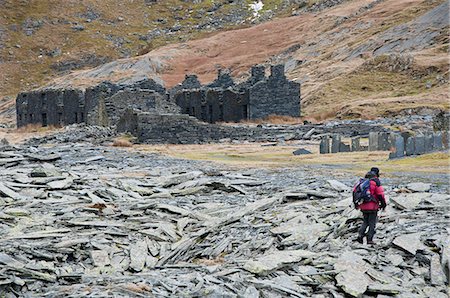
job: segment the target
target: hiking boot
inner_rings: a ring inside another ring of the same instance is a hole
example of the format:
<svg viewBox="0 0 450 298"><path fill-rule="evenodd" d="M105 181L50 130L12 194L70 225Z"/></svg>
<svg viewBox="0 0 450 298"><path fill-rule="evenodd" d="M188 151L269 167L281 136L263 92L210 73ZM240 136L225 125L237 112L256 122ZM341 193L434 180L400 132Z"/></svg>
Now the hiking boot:
<svg viewBox="0 0 450 298"><path fill-rule="evenodd" d="M375 245L376 243L375 242L370 240L371 241L367 241L367 245Z"/></svg>
<svg viewBox="0 0 450 298"><path fill-rule="evenodd" d="M356 240L358 243L363 244L363 237L359 237L359 235Z"/></svg>

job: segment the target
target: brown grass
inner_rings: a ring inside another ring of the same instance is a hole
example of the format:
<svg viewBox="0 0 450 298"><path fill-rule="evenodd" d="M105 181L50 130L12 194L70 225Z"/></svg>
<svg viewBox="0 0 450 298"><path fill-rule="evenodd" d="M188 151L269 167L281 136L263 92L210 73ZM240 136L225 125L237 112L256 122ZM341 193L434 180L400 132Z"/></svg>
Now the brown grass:
<svg viewBox="0 0 450 298"><path fill-rule="evenodd" d="M113 142L112 146L117 147L132 147L133 145L129 140L123 139L115 139Z"/></svg>
<svg viewBox="0 0 450 298"><path fill-rule="evenodd" d="M29 125L15 129L4 129L0 128L0 139L5 138L9 143L14 144L18 144L23 142L28 139L36 137L41 137L60 130L62 129L54 126L42 127L40 125L32 124L34 125Z"/></svg>
<svg viewBox="0 0 450 298"><path fill-rule="evenodd" d="M194 261L197 265L198 264L209 266L220 265L224 263L225 261L224 257L222 256L218 256L217 258L213 259L198 259Z"/></svg>
<svg viewBox="0 0 450 298"><path fill-rule="evenodd" d="M303 119L299 117L295 117L279 115L269 115L268 117L261 119L245 120L241 121L241 123L252 124L261 124L265 123L276 124L299 124L303 123Z"/></svg>
<svg viewBox="0 0 450 298"><path fill-rule="evenodd" d="M321 122L330 119L335 118L336 114L336 110L330 110L332 111L327 111L316 113L309 115L304 119L314 123L319 122Z"/></svg>
<svg viewBox="0 0 450 298"><path fill-rule="evenodd" d="M51 131L61 128L53 125L52 125L44 127L43 128L41 124L28 124L28 125L17 128L16 131L18 133L27 133L44 132Z"/></svg>
<svg viewBox="0 0 450 298"><path fill-rule="evenodd" d="M136 283L138 284L132 283L128 283L123 286L123 287L128 290L135 293L139 293L144 294L142 293L147 293L151 292L152 288L148 285L143 283Z"/></svg>
<svg viewBox="0 0 450 298"><path fill-rule="evenodd" d="M275 146L263 147L260 143L242 144L215 144L193 145L138 145L132 148L142 152L148 152L157 153L174 157L196 160L210 161L238 168L277 168L294 167L308 165L339 165L343 171L359 173L375 164L381 166L386 173L406 171L407 172L419 172L444 173L448 172L449 160L446 153L438 153L428 154L417 157L412 157L396 160L388 160L389 151L367 151L331 154L319 154L318 146L318 142L305 142L301 147L311 151L313 154L294 156L293 151L299 148L298 144L290 146Z"/></svg>

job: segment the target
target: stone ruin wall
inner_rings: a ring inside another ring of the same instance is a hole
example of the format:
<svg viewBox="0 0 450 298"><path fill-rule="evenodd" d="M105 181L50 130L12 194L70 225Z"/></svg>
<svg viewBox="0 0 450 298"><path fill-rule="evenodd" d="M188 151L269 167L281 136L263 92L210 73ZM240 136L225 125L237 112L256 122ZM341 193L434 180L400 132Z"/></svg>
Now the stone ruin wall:
<svg viewBox="0 0 450 298"><path fill-rule="evenodd" d="M248 114L248 93L235 92L228 89L197 89L195 90L187 90L176 94L175 101L180 108L182 113L192 116L202 121L211 123L222 122L237 122L243 119L246 119Z"/></svg>
<svg viewBox="0 0 450 298"><path fill-rule="evenodd" d="M132 134L137 137L137 142L141 143L156 144L160 143L179 144L190 144L209 143L237 141L260 142L281 142L291 140L311 139L312 134L317 137L334 133L342 133L346 136L353 136L359 134L364 134L368 135L371 131L384 131L383 127L379 126L360 124L356 125L348 124L343 124L339 126L331 126L323 125L319 126L311 124L287 125L264 125L252 126L239 124L231 125L208 124L186 114L156 114L129 109L119 121L116 128L120 132L127 132Z"/></svg>
<svg viewBox="0 0 450 298"><path fill-rule="evenodd" d="M202 121L211 123L220 122L236 122L249 119L259 119L264 118L270 115L282 115L296 117L300 117L300 84L288 80L285 75L283 65L271 66L271 73L269 77L265 77L265 70L264 66L252 66L250 79L240 84L235 84L229 73L225 71L219 71L217 79L210 84L205 86L201 86L196 76L187 76L184 82L178 86L174 87L171 92L175 102L181 107L182 112L193 116Z"/></svg>
<svg viewBox="0 0 450 298"><path fill-rule="evenodd" d="M123 86L105 82L85 90L75 89L46 89L20 93L17 97L16 101L17 127L33 124L62 126L77 123L85 123L91 125L101 125L106 126L115 124L126 109L131 107L148 111L162 112L163 113L169 112L178 113L180 109L173 103L169 102L165 88L159 85L152 80L144 80L131 85Z"/></svg>
<svg viewBox="0 0 450 298"><path fill-rule="evenodd" d="M266 80L262 80L255 83L249 88L249 113L248 117L251 119L257 119L264 118L270 115L280 115L296 117L300 117L300 84L290 81L285 77L283 65L271 66L271 75Z"/></svg>
<svg viewBox="0 0 450 298"><path fill-rule="evenodd" d="M368 134L368 146L361 146L360 141L360 137L352 137L349 145L343 142L340 134L324 135L321 139L319 152L323 154L345 152L368 151L390 151L389 158L397 158L414 155L419 155L444 150L449 148L448 135L448 131L443 131L419 133L413 135L407 132L402 133L390 132L377 132L373 131Z"/></svg>
<svg viewBox="0 0 450 298"><path fill-rule="evenodd" d="M239 127L226 127L206 124L220 122L238 122L244 119L264 118L272 114L295 116L300 116L300 84L288 80L284 74L284 65L271 66L271 75L266 78L264 66L252 67L250 79L237 85L227 71L219 71L217 79L208 85L202 86L195 75L188 75L182 83L168 91L164 87L152 80L144 80L131 85L119 85L107 82L82 90L46 90L21 93L17 98L17 123L18 127L32 123L61 126L76 123L105 126L116 125L119 121L124 131L129 131L137 134L141 142L166 143L193 143L217 141L224 138L247 139L257 138L261 134L263 139L271 139L270 135L264 135L264 130ZM135 125L132 130L122 116L128 108L147 113L139 113L135 116L127 114ZM271 131L272 136L277 131Z"/></svg>
<svg viewBox="0 0 450 298"><path fill-rule="evenodd" d="M73 89L58 90L54 89L48 89L48 90L25 92L18 94L16 101L16 107L17 127L19 127L30 124L38 124L45 126L51 125L58 126L74 123L81 123L85 121L85 107L84 94L81 90Z"/></svg>
<svg viewBox="0 0 450 298"><path fill-rule="evenodd" d="M287 131L281 128L276 129L263 127L229 126L205 123L192 116L185 114L157 114L138 111L129 109L119 121L116 128L120 132L127 132L132 134L137 137L138 143L143 143L156 144L160 143L177 144L192 144L211 143L228 140L265 141L277 141L284 138L300 139L310 127L303 127L294 131Z"/></svg>

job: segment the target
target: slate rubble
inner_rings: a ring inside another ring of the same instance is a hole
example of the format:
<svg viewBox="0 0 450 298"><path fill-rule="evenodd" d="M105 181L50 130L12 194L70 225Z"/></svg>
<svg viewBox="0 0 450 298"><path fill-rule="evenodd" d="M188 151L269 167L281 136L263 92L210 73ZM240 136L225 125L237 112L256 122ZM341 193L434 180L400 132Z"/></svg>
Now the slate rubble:
<svg viewBox="0 0 450 298"><path fill-rule="evenodd" d="M119 296L146 297L337 297L351 296L382 297L397 295L401 297L444 297L449 278L449 195L434 187L427 193L397 194L387 185L388 195L394 201L380 219L376 247L357 244L354 239L361 220L359 212L351 207L351 186L353 177L331 179L319 170L306 167L279 171L252 169L239 171L208 163L173 159L157 155L83 143L65 143L38 147L1 145L0 160L0 297L62 297L115 297ZM414 204L404 203L407 196L414 196Z"/></svg>

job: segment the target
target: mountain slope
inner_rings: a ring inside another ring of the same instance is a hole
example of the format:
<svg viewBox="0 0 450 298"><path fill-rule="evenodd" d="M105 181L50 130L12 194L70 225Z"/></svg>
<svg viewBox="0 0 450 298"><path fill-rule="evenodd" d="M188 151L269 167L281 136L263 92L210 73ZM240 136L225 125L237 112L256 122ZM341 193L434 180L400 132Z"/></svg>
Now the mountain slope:
<svg viewBox="0 0 450 298"><path fill-rule="evenodd" d="M303 111L306 115L319 119L330 117L371 117L402 112L415 112L421 109L448 109L448 2L424 0L354 0L317 12L303 11L297 16L278 19L248 28L223 32L201 39L160 47L142 56L115 61L93 70L77 71L53 81L48 86L84 86L105 80L121 81L132 80L145 76L161 76L169 87L179 83L186 73L197 73L203 82L211 81L215 76L217 67L228 67L236 77L244 77L250 66L257 63L286 63L289 77L302 83L302 95Z"/></svg>

